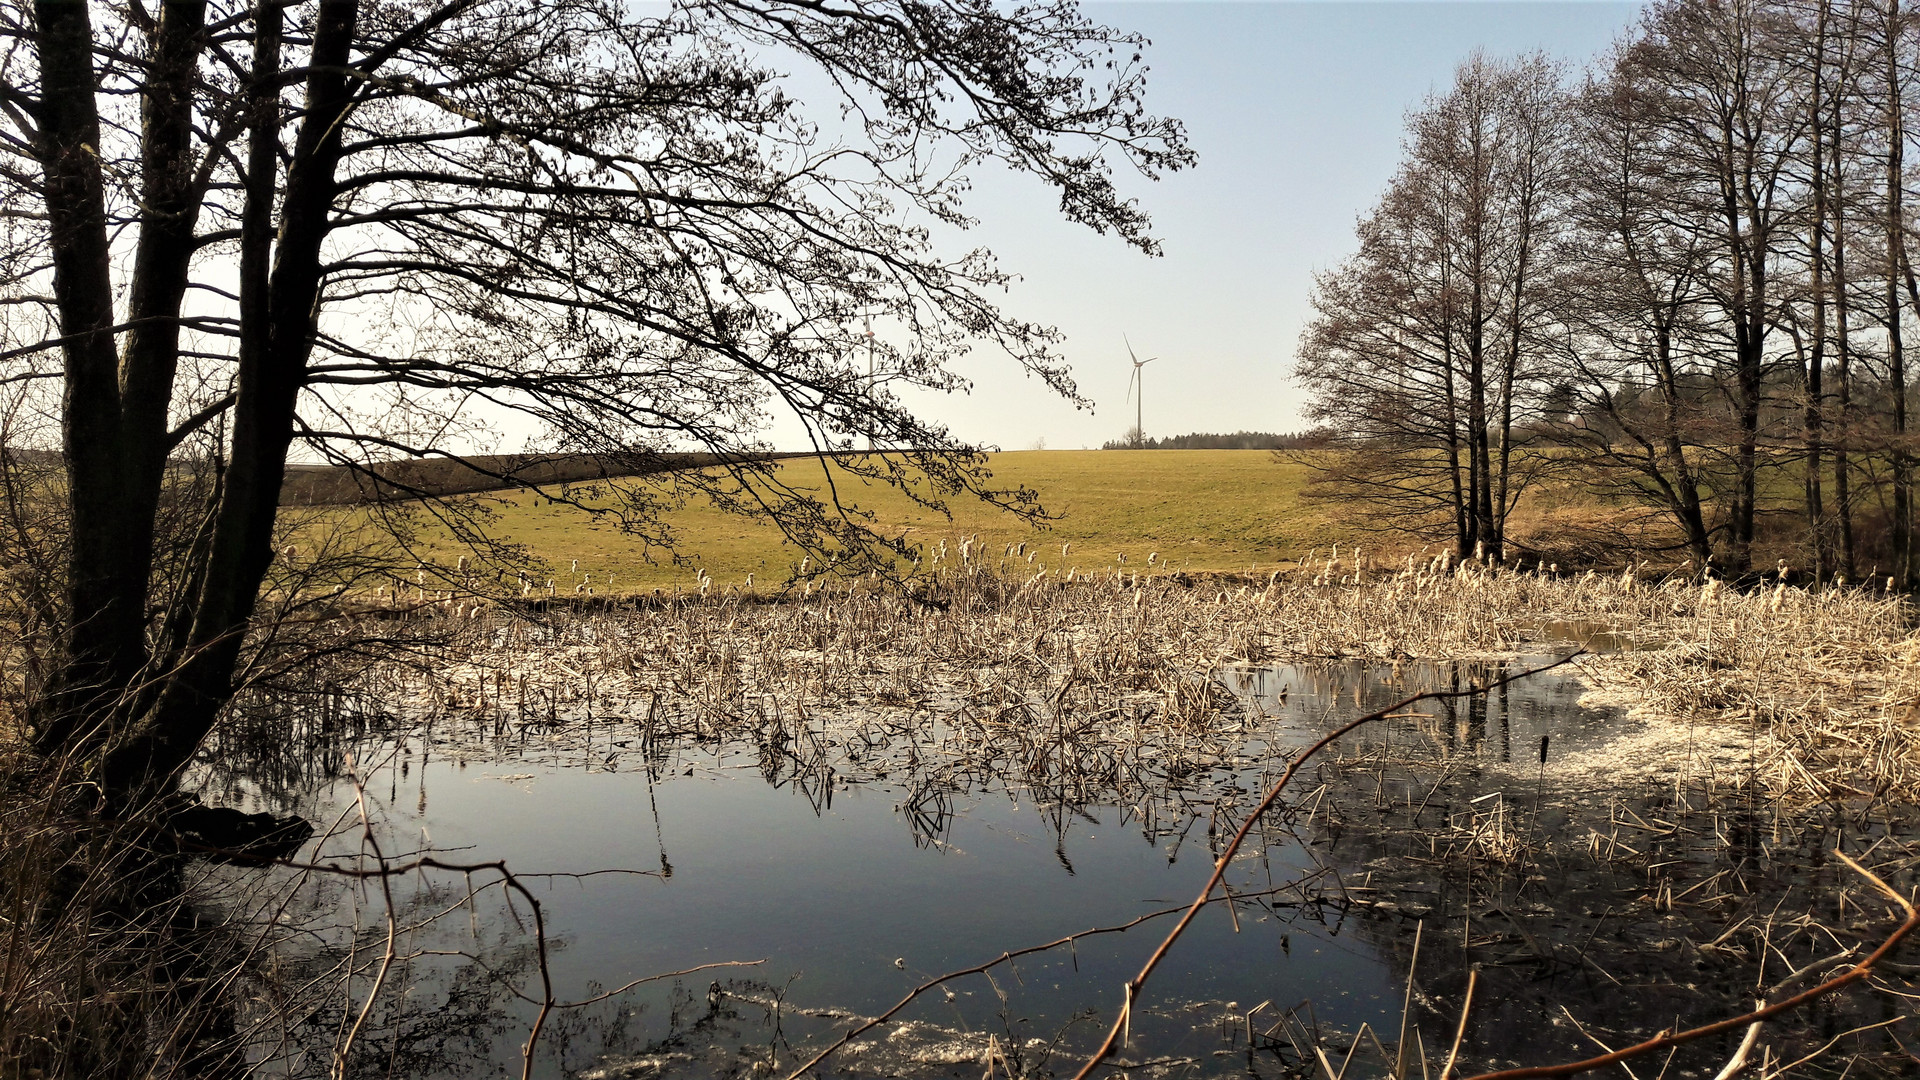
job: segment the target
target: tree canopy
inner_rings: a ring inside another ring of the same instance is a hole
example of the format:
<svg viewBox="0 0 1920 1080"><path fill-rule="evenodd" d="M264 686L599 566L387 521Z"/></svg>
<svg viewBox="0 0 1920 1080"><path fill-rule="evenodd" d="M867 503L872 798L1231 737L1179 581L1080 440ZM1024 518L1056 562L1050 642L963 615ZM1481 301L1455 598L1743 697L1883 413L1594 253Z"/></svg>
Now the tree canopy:
<svg viewBox="0 0 1920 1080"><path fill-rule="evenodd" d="M1369 499L1391 519L1455 541L1460 554L1503 554L1505 516L1524 487L1506 484L1515 460L1642 506L1661 522L1633 542L1686 552L1696 572L1751 573L1763 541L1824 581L1879 571L1891 587L1918 588L1906 331L1920 296L1909 247L1913 174L1907 166L1920 53L1914 15L1896 0L1662 0L1647 7L1628 35L1578 82L1532 58L1464 63L1453 86L1410 115L1403 167L1361 228L1358 254L1319 280L1298 370L1343 449L1321 474L1328 490Z"/></svg>
<svg viewBox="0 0 1920 1080"><path fill-rule="evenodd" d="M787 485L755 458L772 415L791 414L822 451L872 442L896 451L849 467L932 501L973 492L1021 506L1024 493L993 493L972 446L903 406L901 388L964 389L950 362L976 345L995 348L1060 395L1076 396L1050 330L1001 311L992 298L1008 281L989 253L937 251L934 229L968 225L964 197L973 170L1004 167L1051 187L1065 217L1152 253L1147 216L1115 186L1116 171L1154 176L1192 160L1179 123L1146 112L1141 37L1091 23L1070 0L1007 7L978 0L683 0L658 6L591 0L530 4L500 0L166 0L109 4L44 0L0 12L0 109L4 109L6 379L59 421L61 528L14 537L35 552L44 677L30 721L41 751L99 761L108 787L130 789L178 770L235 687L261 586L277 556L278 496L289 454L353 464L446 450L476 422L534 434L545 451L626 456L638 466L687 450L719 454L729 469L679 478L738 509L774 513L810 543L867 552L878 539L856 514ZM622 507L631 524L653 521L658 492L635 483ZM868 374L864 322L884 324Z"/></svg>

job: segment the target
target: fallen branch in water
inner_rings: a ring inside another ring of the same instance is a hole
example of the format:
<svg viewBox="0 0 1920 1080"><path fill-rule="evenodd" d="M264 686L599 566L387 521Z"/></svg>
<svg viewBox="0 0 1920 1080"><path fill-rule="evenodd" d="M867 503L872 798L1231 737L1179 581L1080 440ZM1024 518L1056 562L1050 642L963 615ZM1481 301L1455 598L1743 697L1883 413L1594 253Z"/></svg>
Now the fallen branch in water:
<svg viewBox="0 0 1920 1080"><path fill-rule="evenodd" d="M467 863L445 861L426 855L395 863L376 854L373 868L343 866L336 863L275 860L277 866L357 880L375 880L383 884L394 878L430 869L466 874L488 871L501 875L494 883L518 894L531 908L534 942L543 994L536 998L508 982L501 983L516 998L541 1007L521 1048L523 1080L532 1077L533 1056L548 1016L554 1011L582 1008L647 983L716 968L758 966L766 960L710 962L679 970L639 978L617 988L577 1001L560 1001L554 994L548 964L548 942L542 905L517 874L510 870L503 860ZM387 953L382 959L382 969L393 960L391 926ZM344 1064L345 1046L339 1051L337 1064ZM371 993L365 1007L373 1005ZM380 989L377 981L374 994Z"/></svg>
<svg viewBox="0 0 1920 1080"><path fill-rule="evenodd" d="M1329 733L1294 757L1283 774L1272 786L1262 800L1243 821L1214 864L1213 871L1198 897L1187 908L1184 916L1152 954L1136 977L1123 985L1124 995L1122 1009L1103 1043L1075 1075L1074 1080L1085 1080L1113 1051L1123 1032L1129 1028L1132 1009L1146 980L1190 924L1196 913L1212 900L1212 894L1251 829L1270 810L1303 763L1340 738L1365 725L1385 718L1422 701L1467 698L1564 665L1586 653L1581 649L1555 662L1460 690L1422 692L1377 711L1358 718Z"/></svg>
<svg viewBox="0 0 1920 1080"><path fill-rule="evenodd" d="M1598 1057L1555 1065L1525 1067L1480 1074L1466 1080L1515 1080L1570 1076L1599 1069L1705 1037L1746 1027L1756 1029L1765 1021L1794 1010L1869 976L1875 966L1920 924L1920 909L1874 874L1837 849L1833 853L1851 869L1863 876L1905 912L1905 918L1877 949L1842 974L1780 1002L1741 1015L1680 1032L1663 1032L1645 1041Z"/></svg>
<svg viewBox="0 0 1920 1080"><path fill-rule="evenodd" d="M360 817L362 850L352 858L366 861L370 848L372 865L347 865L335 860L322 861L318 854L306 862L285 858L259 860L283 868L359 881L375 881L380 885L385 903L386 936L376 978L357 1016L334 1050L334 1075L347 1076L352 1047L373 1009L393 962L399 957L395 947L399 932L390 884L393 879L432 869L462 874L470 881L475 872L493 872L499 879L468 890L461 903L467 903L485 889L498 884L505 892L518 894L530 907L542 996L532 997L506 979L498 980L513 997L540 1007L521 1049L521 1080L530 1080L541 1033L552 1011L582 1008L625 992L643 984L717 968L758 966L766 960L712 962L635 979L619 987L578 1001L560 1001L555 995L549 965L549 946L542 903L522 880L526 877L593 876L604 871L576 875L516 874L501 860L461 863L442 860L428 853L395 860L381 850L366 809L364 786L349 762L347 777L355 789L355 804Z"/></svg>
<svg viewBox="0 0 1920 1080"><path fill-rule="evenodd" d="M1047 943L1005 952L988 962L949 972L921 983L887 1011L848 1031L790 1074L786 1080L797 1080L832 1054L862 1034L886 1022L924 993L951 980L973 974L982 974L997 966L1022 956L1071 945L1080 938L1126 931L1145 922L1187 910L1186 904L1145 913L1125 923L1078 932ZM1210 897L1209 902L1244 902L1298 889L1327 871L1319 870L1287 884L1256 892Z"/></svg>

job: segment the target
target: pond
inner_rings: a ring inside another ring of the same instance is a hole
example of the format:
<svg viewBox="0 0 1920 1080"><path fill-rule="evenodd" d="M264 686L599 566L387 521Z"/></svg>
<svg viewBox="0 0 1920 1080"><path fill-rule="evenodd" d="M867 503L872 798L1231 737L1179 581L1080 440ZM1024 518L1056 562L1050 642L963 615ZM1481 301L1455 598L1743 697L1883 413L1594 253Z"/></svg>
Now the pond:
<svg viewBox="0 0 1920 1080"><path fill-rule="evenodd" d="M1493 663L1228 667L1212 674L1214 725L1184 744L1127 739L1133 758L1045 770L988 749L939 708L824 718L795 707L734 738L675 734L639 711L515 725L358 727L334 777L279 805L333 826L307 858L363 858L370 835L390 859L430 850L447 863L503 861L539 903L554 999L570 1003L678 971L543 1020L532 1071L541 1076L785 1076L923 983L1019 949L1181 908L1197 895L1224 843L1296 752L1335 726L1427 689L1462 689L1545 662L1537 657ZM1143 990L1115 1065L1152 1075L1309 1074L1386 1075L1407 1016L1407 1068L1439 1070L1473 970L1481 985L1458 1071L1587 1057L1599 1041L1750 1008L1757 962L1770 950L1796 966L1888 928L1871 905L1807 931L1752 940L1755 911L1815 905L1838 881L1820 853L1915 836L1913 818L1896 812L1786 814L1739 796L1734 776L1678 783L1594 767L1647 740L1643 724L1578 704L1583 688L1564 668L1460 698L1427 701L1344 739L1294 781L1283 809L1263 817L1223 879L1237 902L1205 907ZM368 1073L517 1076L543 985L527 904L497 888L469 897L474 875L425 870L390 880L400 996L371 1010L354 1046ZM1124 985L1179 917L1166 913L1124 932L1097 934L940 984L815 1067L817 1076L1072 1076L1118 1014ZM316 926L306 961L320 971L351 947L362 974L348 1000L364 1000L389 931L380 889L321 877L303 884L299 913ZM1898 997L1837 1003L1794 1023L1829 1032L1878 1021ZM1737 1040L1718 1039L1680 1058L1673 1075L1709 1074ZM281 1045L263 1071L300 1071L299 1039ZM1137 720L1119 706L1092 720L1116 731Z"/></svg>

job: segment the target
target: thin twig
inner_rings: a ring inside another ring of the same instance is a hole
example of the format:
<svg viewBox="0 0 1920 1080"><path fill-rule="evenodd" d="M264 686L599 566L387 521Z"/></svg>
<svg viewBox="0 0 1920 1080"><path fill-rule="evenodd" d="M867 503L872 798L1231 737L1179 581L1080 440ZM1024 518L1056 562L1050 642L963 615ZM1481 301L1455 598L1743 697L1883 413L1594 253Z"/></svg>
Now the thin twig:
<svg viewBox="0 0 1920 1080"><path fill-rule="evenodd" d="M1847 971L1806 991L1752 1012L1676 1033L1664 1033L1638 1044L1594 1058L1555 1065L1526 1067L1481 1074L1467 1080L1529 1080L1533 1078L1570 1076L1607 1067L1629 1059L1720 1033L1758 1024L1801 1007L1853 983L1867 978L1877 964L1904 940L1920 923L1920 910L1878 877L1842 852L1835 850L1834 855L1873 884L1907 914L1906 918L1878 948Z"/></svg>
<svg viewBox="0 0 1920 1080"><path fill-rule="evenodd" d="M359 1013L334 1053L335 1076L343 1080L347 1074L351 1048L371 1013L387 978L396 955L397 924L390 878L382 876L379 880L383 893L387 931L385 946L374 982ZM364 788L358 777L348 773L354 787L363 829L363 842L372 847L376 861L384 862L367 813ZM345 979L350 1001L351 969Z"/></svg>
<svg viewBox="0 0 1920 1080"><path fill-rule="evenodd" d="M1187 910L1185 904L1145 913L1125 923L1086 930L1045 943L1006 952L988 962L949 972L924 982L913 989L887 1011L848 1031L790 1074L786 1080L797 1080L829 1056L862 1034L887 1021L924 993L948 981L973 974L981 974L1021 956L1071 945L1081 938L1098 935L1123 932L1145 922ZM1297 881L1258 892L1237 894L1233 900L1242 902L1294 889L1305 882ZM1229 899L1224 896L1211 898L1210 902L1218 903Z"/></svg>
<svg viewBox="0 0 1920 1080"><path fill-rule="evenodd" d="M1467 1027L1479 972L1477 967L1469 969L1469 978L1454 1038L1449 1053L1442 1070L1439 1080L1449 1080L1453 1068Z"/></svg>
<svg viewBox="0 0 1920 1080"><path fill-rule="evenodd" d="M1261 801L1244 820L1217 860L1210 876L1198 897L1187 909L1185 915L1148 959L1138 975L1126 985L1130 1002L1138 1000L1139 991L1158 964L1190 924L1196 913L1211 900L1211 895L1252 828L1272 807L1300 767L1327 746L1352 731L1426 700L1445 700L1481 694L1515 681L1557 668L1582 655L1584 651L1577 651L1552 663L1503 677L1488 683L1458 690L1421 692L1385 708L1358 718L1332 731L1297 755ZM1075 1075L1074 1080L1085 1080L1113 1051L1126 1019L1123 1015L1114 1024L1103 1043Z"/></svg>
<svg viewBox="0 0 1920 1080"><path fill-rule="evenodd" d="M1402 1014L1396 1046L1395 1063L1393 1073L1394 1080L1405 1080L1406 1048L1405 1044L1408 1022L1410 1015L1414 980L1424 927L1424 919L1416 924L1416 932L1408 972Z"/></svg>

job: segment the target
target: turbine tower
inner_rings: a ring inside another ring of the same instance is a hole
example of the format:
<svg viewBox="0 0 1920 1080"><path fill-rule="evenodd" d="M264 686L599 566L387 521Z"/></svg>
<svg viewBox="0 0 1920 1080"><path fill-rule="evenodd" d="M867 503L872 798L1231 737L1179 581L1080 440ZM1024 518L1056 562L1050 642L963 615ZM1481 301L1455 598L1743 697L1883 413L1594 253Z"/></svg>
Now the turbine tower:
<svg viewBox="0 0 1920 1080"><path fill-rule="evenodd" d="M1144 386L1141 368L1159 358L1151 356L1145 360L1140 360L1131 348L1130 343L1123 334L1132 364L1128 393L1136 402L1136 425L1135 431L1136 448L1143 448L1145 441L1143 422L1143 408Z"/></svg>

